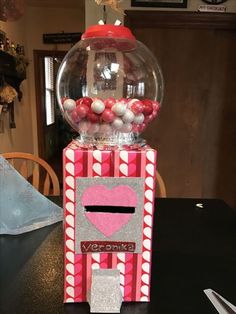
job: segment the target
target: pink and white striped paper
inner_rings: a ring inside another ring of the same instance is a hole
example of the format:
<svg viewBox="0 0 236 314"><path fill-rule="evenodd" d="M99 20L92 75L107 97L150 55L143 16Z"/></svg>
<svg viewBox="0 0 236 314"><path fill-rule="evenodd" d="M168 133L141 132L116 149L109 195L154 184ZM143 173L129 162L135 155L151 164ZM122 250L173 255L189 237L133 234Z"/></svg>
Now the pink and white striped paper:
<svg viewBox="0 0 236 314"><path fill-rule="evenodd" d="M150 301L151 259L152 234L155 186L156 160L156 151L147 147L135 150L99 150L85 149L78 147L73 142L63 151L64 175L64 239L65 243L64 284L64 302L82 302L87 301L87 293L91 284L91 277L92 269L109 268L116 268L120 270L120 285L122 292L124 301ZM75 181L77 177L141 177L145 178L145 183L143 217L143 229L139 231L143 233L142 253L89 253L75 254L75 227L76 219L75 215L76 201L76 186Z"/></svg>

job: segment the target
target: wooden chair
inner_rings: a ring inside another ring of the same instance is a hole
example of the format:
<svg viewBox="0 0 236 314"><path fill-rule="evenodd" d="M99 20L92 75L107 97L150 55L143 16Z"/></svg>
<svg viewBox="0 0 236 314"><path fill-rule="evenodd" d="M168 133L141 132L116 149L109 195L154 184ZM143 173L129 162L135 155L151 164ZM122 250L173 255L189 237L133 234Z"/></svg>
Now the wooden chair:
<svg viewBox="0 0 236 314"><path fill-rule="evenodd" d="M156 194L158 197L165 198L166 196L166 189L165 184L159 172L157 170L156 173Z"/></svg>
<svg viewBox="0 0 236 314"><path fill-rule="evenodd" d="M40 192L45 195L60 195L60 190L59 181L57 176L55 172L52 168L47 162L40 158L34 155L29 153L17 152L11 152L7 153L0 154L6 159L7 159L12 166L28 181Z"/></svg>

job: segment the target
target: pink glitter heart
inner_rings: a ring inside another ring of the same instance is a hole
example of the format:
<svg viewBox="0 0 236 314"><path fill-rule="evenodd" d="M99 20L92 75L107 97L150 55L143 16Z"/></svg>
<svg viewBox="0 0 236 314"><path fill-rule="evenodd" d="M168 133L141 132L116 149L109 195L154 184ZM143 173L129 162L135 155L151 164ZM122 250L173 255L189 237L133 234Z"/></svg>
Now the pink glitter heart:
<svg viewBox="0 0 236 314"><path fill-rule="evenodd" d="M86 218L96 227L96 229L103 233L106 237L110 237L111 236L118 231L125 225L126 225L131 218L132 214L111 213L98 213L89 212L85 213Z"/></svg>
<svg viewBox="0 0 236 314"><path fill-rule="evenodd" d="M82 196L82 206L114 206L133 207L137 207L137 197L136 193L133 189L128 186L124 185L117 186L109 190L105 185L95 185L87 188L84 192ZM125 225L126 225L133 215L129 213L118 213L90 212L86 212L85 215L88 220L101 232L107 237L109 237L121 229ZM125 195L125 198L120 196Z"/></svg>

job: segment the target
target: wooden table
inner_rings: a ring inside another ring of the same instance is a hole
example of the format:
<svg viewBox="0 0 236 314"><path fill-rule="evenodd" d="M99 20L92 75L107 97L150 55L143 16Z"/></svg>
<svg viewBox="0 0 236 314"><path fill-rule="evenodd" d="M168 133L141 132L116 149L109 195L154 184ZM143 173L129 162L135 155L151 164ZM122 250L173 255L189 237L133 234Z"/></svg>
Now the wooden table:
<svg viewBox="0 0 236 314"><path fill-rule="evenodd" d="M192 199L158 199L156 203L156 209L153 248L151 303L126 303L122 305L121 313L144 314L148 313L167 314L207 314L216 313L214 308L204 294L203 289L212 288L236 305L236 212L230 208L222 200ZM0 236L0 261L1 265L0 272L0 314L27 313L89 313L89 307L88 303L63 305L63 238L62 223L58 223L26 234L15 236ZM203 204L203 208L195 205L199 203Z"/></svg>

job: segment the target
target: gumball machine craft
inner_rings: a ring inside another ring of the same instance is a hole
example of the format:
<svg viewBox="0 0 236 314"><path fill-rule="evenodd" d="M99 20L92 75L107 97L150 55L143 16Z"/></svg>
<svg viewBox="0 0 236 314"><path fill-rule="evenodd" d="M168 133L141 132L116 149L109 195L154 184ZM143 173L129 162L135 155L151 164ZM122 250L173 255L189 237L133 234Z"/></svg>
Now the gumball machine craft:
<svg viewBox="0 0 236 314"><path fill-rule="evenodd" d="M57 92L60 108L67 122L79 133L79 137L65 148L63 152L64 186L64 234L65 246L64 281L64 302L89 302L91 312L104 313L119 313L122 302L146 302L150 300L151 258L152 226L154 210L156 151L149 146L138 136L158 114L163 95L163 80L160 68L151 52L141 43L137 41L129 29L120 25L95 25L88 28L82 36L82 40L73 47L64 58L58 73Z"/></svg>

